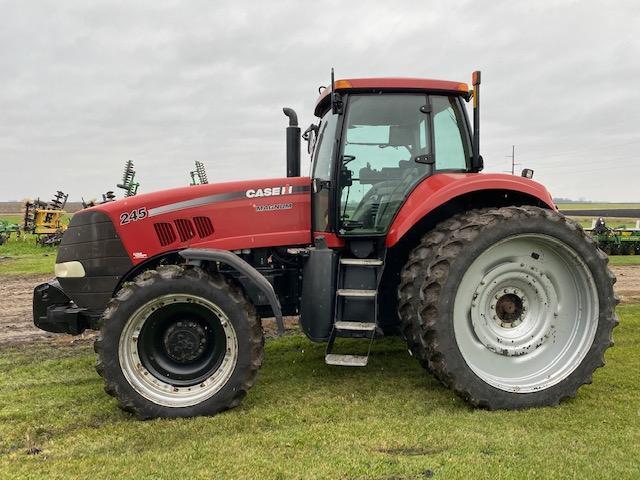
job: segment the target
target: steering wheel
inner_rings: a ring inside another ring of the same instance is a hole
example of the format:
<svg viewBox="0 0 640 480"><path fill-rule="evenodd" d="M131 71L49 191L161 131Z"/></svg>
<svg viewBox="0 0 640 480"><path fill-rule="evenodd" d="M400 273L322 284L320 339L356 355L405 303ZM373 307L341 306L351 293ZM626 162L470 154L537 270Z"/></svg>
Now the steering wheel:
<svg viewBox="0 0 640 480"><path fill-rule="evenodd" d="M410 189L409 187L421 177L417 174L419 169L414 166L412 166L404 172L403 178L396 185L389 195L389 201L385 202L380 208L377 213L375 223L378 224L382 222L389 210L395 202L396 200L401 199L407 194L408 194ZM395 210L390 213L394 214Z"/></svg>
<svg viewBox="0 0 640 480"><path fill-rule="evenodd" d="M371 228L375 222L373 220L370 215L370 207L375 203L371 200L375 197L380 197L396 190L398 186L399 180L389 180L375 183L370 190L366 192L354 211L351 220L357 221L361 221L366 227Z"/></svg>

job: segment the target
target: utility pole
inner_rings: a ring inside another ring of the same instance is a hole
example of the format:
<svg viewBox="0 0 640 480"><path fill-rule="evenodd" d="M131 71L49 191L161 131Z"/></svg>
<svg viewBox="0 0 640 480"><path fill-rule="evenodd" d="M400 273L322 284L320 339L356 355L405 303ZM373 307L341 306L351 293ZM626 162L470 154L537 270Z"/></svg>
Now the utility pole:
<svg viewBox="0 0 640 480"><path fill-rule="evenodd" d="M514 175L515 175L515 166L520 165L519 163L515 163L515 145L512 145L512 151L511 155L507 155L506 158L511 158L511 171L510 169L511 174ZM509 171L505 171L508 173Z"/></svg>

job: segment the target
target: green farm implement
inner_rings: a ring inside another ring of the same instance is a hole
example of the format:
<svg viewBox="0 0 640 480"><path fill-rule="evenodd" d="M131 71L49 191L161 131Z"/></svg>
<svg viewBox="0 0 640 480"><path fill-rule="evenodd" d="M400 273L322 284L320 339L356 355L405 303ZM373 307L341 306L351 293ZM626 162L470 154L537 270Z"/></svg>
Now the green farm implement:
<svg viewBox="0 0 640 480"><path fill-rule="evenodd" d="M136 195L138 188L140 184L137 182L135 182L135 177L136 173L134 167L133 161L129 160L125 163L125 168L123 174L123 178L121 183L116 185L125 191L125 197L131 197Z"/></svg>
<svg viewBox="0 0 640 480"><path fill-rule="evenodd" d="M20 234L20 229L19 225L7 222L8 221L0 221L0 245L3 245L10 237L12 233Z"/></svg>
<svg viewBox="0 0 640 480"><path fill-rule="evenodd" d="M640 254L640 220L636 222L635 228L628 228L624 227L616 228L609 228L603 218L596 219L591 229L586 229L590 234L597 244L599 248L609 255L631 255Z"/></svg>

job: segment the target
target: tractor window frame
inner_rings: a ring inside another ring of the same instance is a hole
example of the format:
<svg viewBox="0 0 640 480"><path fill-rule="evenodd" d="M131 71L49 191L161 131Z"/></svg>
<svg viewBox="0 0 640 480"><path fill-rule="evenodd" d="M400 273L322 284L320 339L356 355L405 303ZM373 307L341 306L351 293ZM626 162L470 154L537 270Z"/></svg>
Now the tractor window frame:
<svg viewBox="0 0 640 480"><path fill-rule="evenodd" d="M340 237L352 238L363 237L383 237L387 235L390 228L402 207L398 208L393 215L385 231L378 233L359 233L341 232L340 215L342 189L339 184L340 170L338 163L344 156L346 134L345 130L348 126L345 120L347 116L351 97L361 95L390 94L388 93L424 95L426 105L431 105L433 96L455 98L454 105L459 109L463 126L460 131L465 157L465 168L437 169L437 158L435 150L435 140L434 117L433 112L428 115L429 119L428 132L430 137L427 141L431 143L431 150L435 163L433 171L424 175L406 192L405 201L426 178L442 173L466 173L471 171L471 154L472 150L471 131L467 111L460 95L434 92L423 92L409 91L387 92L376 90L346 94L342 96L344 111L339 116L335 138L338 148L333 151L331 183L331 201L334 207L330 209L328 230L334 232ZM327 113L331 115L331 110Z"/></svg>
<svg viewBox="0 0 640 480"><path fill-rule="evenodd" d="M311 226L313 232L336 232L336 209L331 207L335 204L337 175L336 174L336 166L338 159L342 153L342 132L344 120L344 113L334 113L330 108L322 116L319 125L318 134L311 157L311 162L310 177L312 181L317 178L321 180L329 182L329 186L318 192L311 191ZM325 141L331 142L331 150L328 156L329 163L328 168L329 173L328 176L318 175L318 159L319 151ZM333 137L327 136L325 139L325 133L331 133L331 130L322 132L322 126L328 123L331 118L336 125L325 127L333 129ZM320 204L327 202L327 213L326 220L318 209L323 207Z"/></svg>
<svg viewBox="0 0 640 480"><path fill-rule="evenodd" d="M337 115L328 110L321 118L319 123L317 136L315 140L311 158L311 164L310 175L312 179L317 178L324 180L330 180L333 178L334 164L337 149L336 146L338 139L338 131L341 127L341 122ZM325 140L329 141L331 149L327 155L328 161L328 173L320 172L323 174L318 176L318 158L323 147L329 147ZM333 129L333 137L325 137L326 133L330 133ZM334 121L334 125L328 125L330 117Z"/></svg>
<svg viewBox="0 0 640 480"><path fill-rule="evenodd" d="M444 169L438 168L438 160L435 148L435 133L434 119L435 115L431 115L431 135L434 140L433 144L434 148L433 152L435 161L435 167L433 175L440 173L467 173L472 171L471 163L472 159L472 142L471 127L469 121L468 113L462 96L458 95L457 96L444 94L428 93L430 105L433 97L442 97L455 98L454 105L460 111L460 123L462 126L460 133L462 145L465 157L465 168L450 168Z"/></svg>
<svg viewBox="0 0 640 480"><path fill-rule="evenodd" d="M464 144L465 152L468 152L467 156L466 167L466 172L470 172L473 171L472 165L473 155L473 132L470 121L467 109L467 103L462 95L457 97L457 102L461 111L463 116L464 134Z"/></svg>

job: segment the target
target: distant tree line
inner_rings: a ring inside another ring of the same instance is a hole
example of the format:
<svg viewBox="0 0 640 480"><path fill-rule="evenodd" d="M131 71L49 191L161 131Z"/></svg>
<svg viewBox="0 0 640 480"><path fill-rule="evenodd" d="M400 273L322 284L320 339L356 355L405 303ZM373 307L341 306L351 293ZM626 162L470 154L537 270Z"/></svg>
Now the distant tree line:
<svg viewBox="0 0 640 480"><path fill-rule="evenodd" d="M595 203L591 200L589 200L582 198L578 199L578 200L560 197L553 197L553 202L557 204L560 203L564 204L569 203Z"/></svg>

